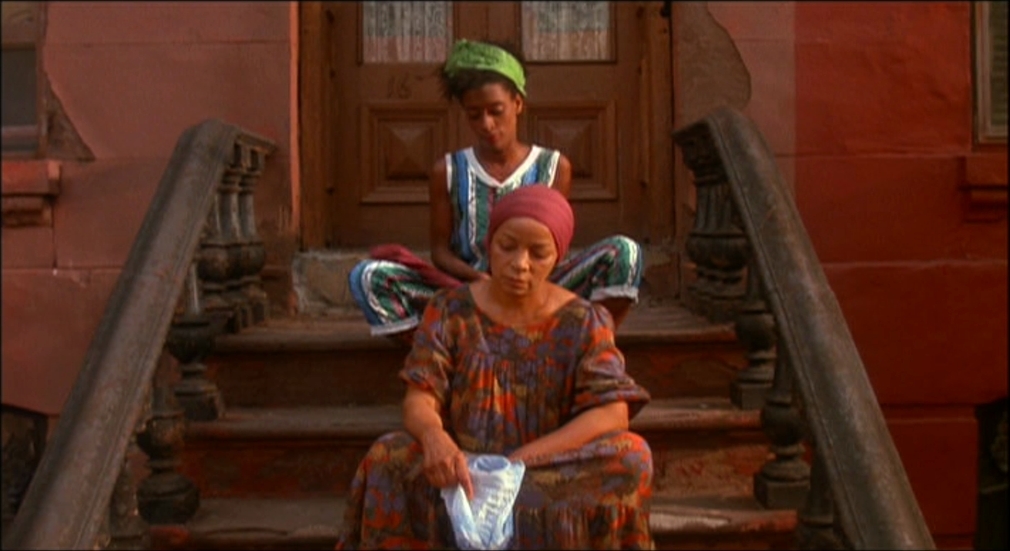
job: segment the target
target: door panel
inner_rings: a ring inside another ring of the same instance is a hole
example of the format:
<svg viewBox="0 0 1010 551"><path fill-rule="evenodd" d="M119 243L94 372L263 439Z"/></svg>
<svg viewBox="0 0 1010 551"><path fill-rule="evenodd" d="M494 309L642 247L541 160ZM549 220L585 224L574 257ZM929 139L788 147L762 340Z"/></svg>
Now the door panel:
<svg viewBox="0 0 1010 551"><path fill-rule="evenodd" d="M576 246L619 232L638 237L646 230L638 161L647 133L641 131L639 102L641 44L636 36L636 3L601 3L607 13L559 13L556 5L581 3L547 2L523 2L484 2L408 3L331 3L325 8L333 13L329 63L334 70L330 127L332 204L315 206L331 212L332 247L366 247L388 241L418 248L428 248L427 184L430 167L438 156L473 143L461 109L441 99L437 71L449 47L457 38L503 40L520 46L525 31L525 50L533 60L528 63L527 110L520 120L520 136L525 140L561 150L573 163L573 190L571 196L577 217ZM412 14L397 13L378 4L414 5Z"/></svg>

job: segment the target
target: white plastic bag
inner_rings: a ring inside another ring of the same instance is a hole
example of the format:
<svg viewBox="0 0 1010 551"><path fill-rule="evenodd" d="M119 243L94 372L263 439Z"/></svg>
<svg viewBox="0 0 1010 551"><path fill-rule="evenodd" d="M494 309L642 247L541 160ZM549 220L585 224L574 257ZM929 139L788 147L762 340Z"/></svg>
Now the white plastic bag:
<svg viewBox="0 0 1010 551"><path fill-rule="evenodd" d="M526 466L521 462L510 462L506 457L499 455L467 455L467 463L474 491L473 500L468 500L462 485L441 489L441 495L445 502L452 524L457 546L465 550L504 550L511 541L513 530L513 506L519 491Z"/></svg>

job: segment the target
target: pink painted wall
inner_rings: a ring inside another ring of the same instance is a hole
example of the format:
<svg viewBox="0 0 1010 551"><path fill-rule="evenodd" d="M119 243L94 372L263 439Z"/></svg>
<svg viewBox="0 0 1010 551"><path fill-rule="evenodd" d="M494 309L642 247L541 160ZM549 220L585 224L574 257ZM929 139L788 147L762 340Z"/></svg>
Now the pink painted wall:
<svg viewBox="0 0 1010 551"><path fill-rule="evenodd" d="M973 163L979 158L997 170L1005 199L1007 146L974 146L971 11L969 3L708 2L708 11L732 39L735 51L746 67L751 94L744 111L763 132L795 197L811 239L844 312L929 525L941 547L970 547L975 526L977 441L975 406L1007 395L1007 226L1005 205L1000 220L976 221L968 213L963 185L970 182Z"/></svg>
<svg viewBox="0 0 1010 551"><path fill-rule="evenodd" d="M80 367L84 354L178 137L188 127L214 116L274 140L278 145L256 192L258 227L268 249L268 275L288 271L296 240L292 219L290 165L292 32L288 2L127 2L123 3L53 2L48 9L48 24L42 55L43 67L71 122L96 158L93 162L62 162L61 194L56 198L52 227L10 228L3 229L2 318L3 403L54 414L59 412Z"/></svg>
<svg viewBox="0 0 1010 551"><path fill-rule="evenodd" d="M1007 225L1004 206L1002 221L969 222L964 205L965 159L982 150L1006 162L1006 147L980 148L973 145L973 98L971 14L970 3L795 3L796 156L795 161L795 197L808 231L844 312L925 515L940 545L970 545L976 513L976 430L973 406L1007 395Z"/></svg>
<svg viewBox="0 0 1010 551"><path fill-rule="evenodd" d="M708 2L708 10L716 21L726 30L748 72L750 85L750 97L742 112L757 124L775 157L786 184L795 187L796 121L795 2L758 2Z"/></svg>

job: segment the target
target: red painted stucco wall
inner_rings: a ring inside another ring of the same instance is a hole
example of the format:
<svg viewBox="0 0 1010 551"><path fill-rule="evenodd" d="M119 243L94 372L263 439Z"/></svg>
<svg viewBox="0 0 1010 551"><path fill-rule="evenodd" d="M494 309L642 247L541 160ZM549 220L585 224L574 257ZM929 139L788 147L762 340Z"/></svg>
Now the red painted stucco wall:
<svg viewBox="0 0 1010 551"><path fill-rule="evenodd" d="M940 545L969 545L975 527L977 440L973 406L1007 395L1007 225L1004 208L1001 221L972 221L965 204L966 167L981 154L1006 167L1006 146L974 146L971 11L970 3L796 3L795 23L796 121L795 198L807 229L848 322L925 515Z"/></svg>
<svg viewBox="0 0 1010 551"><path fill-rule="evenodd" d="M3 403L52 414L60 412L98 322L178 137L188 127L215 116L278 142L256 192L258 229L268 253L265 276L287 270L296 239L292 221L290 163L292 46L289 2L175 2L125 3L53 2L48 4L47 25L41 54L43 71L84 144L94 153L94 162L64 161L51 226L3 228L2 235L2 319Z"/></svg>
<svg viewBox="0 0 1010 551"><path fill-rule="evenodd" d="M975 406L1007 395L1007 297L1006 144L977 146L973 126L972 12L970 3L709 2L705 8L732 41L732 49L714 56L717 32L704 35L708 49L689 44L680 48L686 55L711 57L701 68L693 59L678 58L680 79L688 85L675 89L680 124L690 123L709 107L705 97L684 97L702 76L729 85L748 83L746 105L738 105L760 128L795 198L804 223L843 310L928 523L941 547L971 547L976 518L978 442ZM969 188L994 183L1003 208L978 213ZM682 4L680 25L705 23L706 19ZM691 41L698 30L680 27L680 35Z"/></svg>

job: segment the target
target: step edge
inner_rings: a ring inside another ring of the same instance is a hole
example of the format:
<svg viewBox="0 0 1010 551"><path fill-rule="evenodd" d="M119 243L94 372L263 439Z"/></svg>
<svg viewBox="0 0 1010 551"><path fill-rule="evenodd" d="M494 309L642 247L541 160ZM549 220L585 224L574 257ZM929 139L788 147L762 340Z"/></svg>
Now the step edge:
<svg viewBox="0 0 1010 551"><path fill-rule="evenodd" d="M391 431L402 430L399 405L303 408L235 408L226 411L225 418L213 421L187 423L186 441L235 440L269 440L372 439ZM742 410L730 407L684 407L683 404L700 403L687 400L655 400L646 406L630 423L630 430L646 434L680 432L760 430L760 410ZM308 423L292 423L291 418L304 414L306 410L314 411L327 410L334 414L325 427ZM228 418L228 411L232 411L234 416L245 415L245 419ZM711 400L728 405L728 400Z"/></svg>
<svg viewBox="0 0 1010 551"><path fill-rule="evenodd" d="M677 503L674 497L659 503L653 503L650 512L650 532L654 538L695 537L699 536L768 535L789 533L795 530L798 520L796 510L717 508L700 507ZM326 499L336 512L334 524L312 524L285 530L250 525L201 531L199 520L180 525L151 525L150 530L155 540L179 547L202 545L221 547L230 547L250 545L295 545L330 544L338 537L347 498L342 496ZM210 505L219 509L231 503L250 501L285 503L304 501L308 503L311 499L255 498L208 498L201 503L203 507ZM721 519L722 523L691 521L704 518ZM314 497L311 504L318 505L321 500ZM661 517L673 517L681 520L671 520ZM743 496L750 500L753 496Z"/></svg>
<svg viewBox="0 0 1010 551"><path fill-rule="evenodd" d="M391 339L366 335L339 336L335 335L305 335L291 336L295 331L277 331L264 330L257 332L247 332L220 336L215 340L213 355L252 353L319 352L357 350L401 350L406 353L407 347ZM678 331L649 330L624 333L618 332L616 336L616 344L620 347L648 345L652 344L669 345L692 344L736 344L738 340L733 330L713 329L714 330Z"/></svg>

